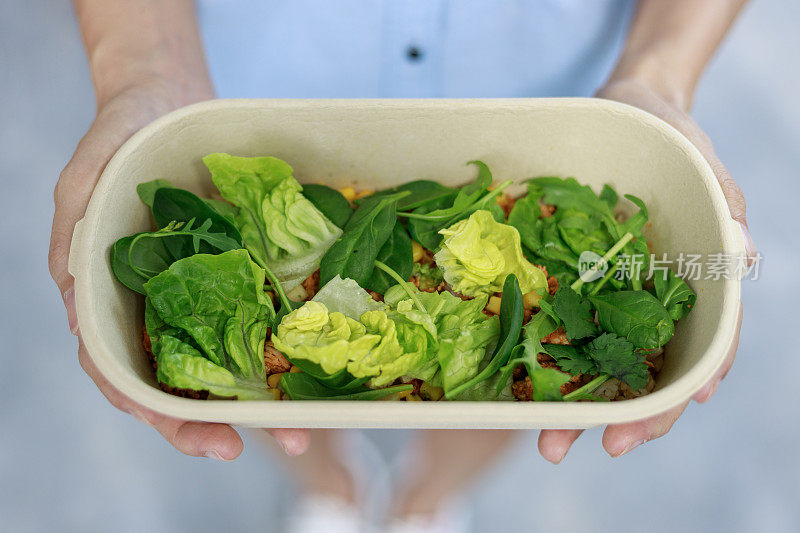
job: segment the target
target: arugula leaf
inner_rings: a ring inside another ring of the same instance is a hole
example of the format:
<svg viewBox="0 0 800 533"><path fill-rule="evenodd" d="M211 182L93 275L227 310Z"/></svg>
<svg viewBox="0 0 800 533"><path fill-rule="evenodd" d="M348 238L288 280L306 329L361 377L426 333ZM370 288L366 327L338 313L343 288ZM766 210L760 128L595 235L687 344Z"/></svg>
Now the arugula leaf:
<svg viewBox="0 0 800 533"><path fill-rule="evenodd" d="M477 375L446 393L447 398L454 398L462 392L491 377L502 367L507 363L512 351L517 344L521 332L524 312L522 295L515 275L509 274L504 282L499 319L500 323L500 333L495 350L489 362Z"/></svg>
<svg viewBox="0 0 800 533"><path fill-rule="evenodd" d="M674 325L669 313L659 300L647 291L621 291L598 294L588 297L597 310L599 324L604 331L610 332L625 338L638 348L647 349L656 349L667 343L674 333Z"/></svg>
<svg viewBox="0 0 800 533"><path fill-rule="evenodd" d="M397 221L391 234L379 251L376 259L387 265L398 274L401 279L407 280L411 277L414 264L413 260L412 241L403 225ZM381 269L374 269L364 288L383 294L396 282Z"/></svg>
<svg viewBox="0 0 800 533"><path fill-rule="evenodd" d="M200 222L211 221L207 230L211 233L222 233L241 244L242 236L233 223L227 218L216 211L204 200L186 190L174 188L160 188L154 192L153 201L151 209L154 219L158 227L163 228L172 221L185 222L192 220Z"/></svg>
<svg viewBox="0 0 800 533"><path fill-rule="evenodd" d="M424 247L434 251L442 240L439 231L467 218L479 210L489 210L498 222L505 222L505 215L496 203L495 199L506 188L513 183L509 180L505 181L489 192L492 181L491 173L486 165L479 161L472 161L467 164L475 164L479 170L478 178L473 182L462 187L455 196L450 204L449 198L443 198L438 201L427 203L410 213L404 211L397 214L410 219L409 226L412 237Z"/></svg>
<svg viewBox="0 0 800 533"><path fill-rule="evenodd" d="M571 375L586 374L593 375L598 373L597 366L582 347L567 345L546 344L544 347L544 352L553 357L560 368Z"/></svg>
<svg viewBox="0 0 800 533"><path fill-rule="evenodd" d="M597 328L593 321L593 315L590 303L582 299L578 293L568 286L560 286L553 297L552 306L554 311L564 324L567 337L570 341L595 335L597 332Z"/></svg>
<svg viewBox="0 0 800 533"><path fill-rule="evenodd" d="M374 263L381 249L393 232L397 221L396 208L398 200L408 194L408 191L380 197L365 201L353 215L345 226L343 236L335 242L322 258L320 265L320 285L324 285L337 275L355 280L362 287L367 285L375 267Z"/></svg>
<svg viewBox="0 0 800 533"><path fill-rule="evenodd" d="M586 345L585 350L596 364L599 373L614 377L627 384L635 391L642 389L646 386L649 376L648 368L643 354L634 351L634 345L622 338L610 333L604 333Z"/></svg>
<svg viewBox="0 0 800 533"><path fill-rule="evenodd" d="M347 199L338 191L327 186L315 184L303 184L302 194L327 218L340 228L344 228L347 222L352 215L354 211Z"/></svg>
<svg viewBox="0 0 800 533"><path fill-rule="evenodd" d="M671 318L676 321L684 317L690 313L696 301L697 296L683 279L679 278L672 270L668 270L654 276L654 282L656 294L658 298L667 310Z"/></svg>
<svg viewBox="0 0 800 533"><path fill-rule="evenodd" d="M365 198L360 199L355 202L359 205L365 201L377 197L391 195L400 192L408 191L410 194L398 201L398 211L405 211L412 210L426 204L437 203L448 199L452 199L459 191L454 188L445 186L437 182L429 180L415 180L396 187L377 192Z"/></svg>
<svg viewBox="0 0 800 533"><path fill-rule="evenodd" d="M308 374L304 373L284 373L281 378L281 389L293 400L376 400L400 392L408 391L413 389L413 385L398 385L384 388L372 389L363 386L345 390L327 387Z"/></svg>

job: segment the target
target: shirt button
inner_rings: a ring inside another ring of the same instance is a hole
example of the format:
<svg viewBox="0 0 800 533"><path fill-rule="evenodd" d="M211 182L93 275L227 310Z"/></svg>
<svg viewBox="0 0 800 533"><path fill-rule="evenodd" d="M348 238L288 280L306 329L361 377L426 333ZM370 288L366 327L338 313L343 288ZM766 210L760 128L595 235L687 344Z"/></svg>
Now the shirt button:
<svg viewBox="0 0 800 533"><path fill-rule="evenodd" d="M411 61L416 62L421 60L423 57L423 52L416 46L412 45L407 48L406 52L406 56L410 62Z"/></svg>

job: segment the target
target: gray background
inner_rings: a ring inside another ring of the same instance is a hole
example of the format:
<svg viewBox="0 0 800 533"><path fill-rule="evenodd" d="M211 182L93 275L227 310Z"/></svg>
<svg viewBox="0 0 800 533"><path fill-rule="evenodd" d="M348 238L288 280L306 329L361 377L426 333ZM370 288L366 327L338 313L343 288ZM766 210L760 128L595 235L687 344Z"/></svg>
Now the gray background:
<svg viewBox="0 0 800 533"><path fill-rule="evenodd" d="M650 531L798 531L800 526L796 376L800 373L795 340L798 297L797 203L800 198L800 107L797 100L800 4L792 0L752 2L705 76L697 96L694 113L745 192L753 237L765 257L760 280L744 284L745 315L739 360L715 398L705 406L692 405L669 435L620 459L610 460L600 448L600 430L588 431L559 468L546 463L536 452L536 432L529 432L470 494L477 529L526 524L543 529ZM59 296L48 275L46 264L54 182L95 112L85 59L68 1L32 0L0 3L0 174L2 178L0 248L0 338L3 342L0 375L0 530L149 531L263 530L278 521L288 503L287 479L255 438L248 437L242 458L228 465L180 456L153 431L111 408L80 369ZM366 432L390 457L410 435L405 431Z"/></svg>

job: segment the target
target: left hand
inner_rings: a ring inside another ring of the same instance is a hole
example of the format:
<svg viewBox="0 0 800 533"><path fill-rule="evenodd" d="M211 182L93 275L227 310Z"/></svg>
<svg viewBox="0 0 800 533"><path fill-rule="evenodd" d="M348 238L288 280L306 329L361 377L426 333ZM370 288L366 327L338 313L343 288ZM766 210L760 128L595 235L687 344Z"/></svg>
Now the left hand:
<svg viewBox="0 0 800 533"><path fill-rule="evenodd" d="M631 79L622 79L610 83L598 91L596 96L632 105L655 115L673 126L698 148L709 163L721 187L728 204L731 215L742 227L749 261L755 260L756 249L749 232L745 215L745 202L742 192L716 154L710 140L685 110L642 83ZM661 437L669 431L674 423L681 415L689 402L688 401L671 410L645 420L606 426L602 441L604 449L613 457L618 457L651 440ZM541 430L538 445L541 455L550 462L559 463L565 456L573 442L579 437L583 430ZM709 400L732 366L737 350L742 317L741 305L733 344L722 366L715 376L691 398L699 403L703 403Z"/></svg>

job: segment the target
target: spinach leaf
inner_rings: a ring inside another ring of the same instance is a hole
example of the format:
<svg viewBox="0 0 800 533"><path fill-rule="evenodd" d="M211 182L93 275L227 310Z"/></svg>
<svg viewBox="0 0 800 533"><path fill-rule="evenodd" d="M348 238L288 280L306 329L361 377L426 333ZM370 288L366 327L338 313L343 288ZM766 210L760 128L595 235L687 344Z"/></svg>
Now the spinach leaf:
<svg viewBox="0 0 800 533"><path fill-rule="evenodd" d="M322 385L328 388L340 391L348 391L362 388L370 378L369 376L358 378L353 377L345 368L332 374L328 374L322 369L320 365L307 359L299 358L290 358L291 362L305 373L313 378Z"/></svg>
<svg viewBox="0 0 800 533"><path fill-rule="evenodd" d="M352 215L354 211L347 199L338 191L324 185L310 184L305 184L302 191L303 195L324 215L338 227L344 228L347 222Z"/></svg>
<svg viewBox="0 0 800 533"><path fill-rule="evenodd" d="M407 391L413 389L413 385L399 385L377 389L371 389L364 386L345 391L327 387L306 373L284 373L281 378L281 389L293 400L376 400L395 393Z"/></svg>
<svg viewBox="0 0 800 533"><path fill-rule="evenodd" d="M627 384L635 391L642 389L646 386L649 376L648 368L644 355L634 350L634 345L626 340L611 333L604 333L587 344L584 349L592 360L596 363L598 372L614 377Z"/></svg>
<svg viewBox="0 0 800 533"><path fill-rule="evenodd" d="M154 192L153 201L151 209L155 221L158 227L162 228L174 221L183 222L194 220L201 222L210 221L208 228L209 233L222 233L241 244L242 236L231 221L209 206L206 201L186 190L174 188L160 188Z"/></svg>
<svg viewBox="0 0 800 533"><path fill-rule="evenodd" d="M538 250L543 247L542 236L542 222L539 220L541 215L541 209L539 203L542 193L541 189L529 182L527 194L521 198L517 199L508 217L508 224L516 228L520 235L522 244L531 250Z"/></svg>
<svg viewBox="0 0 800 533"><path fill-rule="evenodd" d="M165 270L177 260L199 253L215 254L242 248L241 243L222 233L211 233L211 221L207 219L200 227L193 227L194 220L190 220L186 223L180 222L171 222L162 229L152 232L144 232L119 239L111 249L111 267L117 279L129 288L141 294L145 293L143 285L147 280Z"/></svg>
<svg viewBox="0 0 800 533"><path fill-rule="evenodd" d="M458 193L457 189L445 186L437 182L429 180L416 180L404 184L397 187L377 192L365 198L355 201L359 205L368 200L381 196L391 195L400 192L409 191L410 194L398 201L398 211L405 211L412 210L420 206L440 201L446 199L451 199Z"/></svg>
<svg viewBox="0 0 800 533"><path fill-rule="evenodd" d="M142 202L150 208L152 208L156 191L162 188L176 188L172 183L167 180L161 179L151 180L151 181L138 184L136 188L138 196Z"/></svg>
<svg viewBox="0 0 800 533"><path fill-rule="evenodd" d="M399 199L409 194L407 191L375 198L366 202L355 212L346 225L342 237L335 242L322 258L320 266L320 287L324 285L337 275L355 280L360 286L365 286L372 275L375 261L384 244L389 238L394 230L397 221L396 208Z"/></svg>
<svg viewBox="0 0 800 533"><path fill-rule="evenodd" d="M593 295L588 298L597 310L599 324L604 331L611 332L630 341L635 347L645 349L655 349L664 345L672 336L674 332L674 327L672 319L666 309L658 299L645 290L631 291L626 290Z"/></svg>
<svg viewBox="0 0 800 533"><path fill-rule="evenodd" d="M671 269L654 275L654 282L656 294L659 299L667 310L671 318L676 321L688 315L692 309L696 301L697 296L683 279L679 278Z"/></svg>
<svg viewBox="0 0 800 533"><path fill-rule="evenodd" d="M476 376L447 392L446 397L451 398L456 397L462 392L491 377L508 362L512 351L517 344L521 332L524 312L522 295L515 274L509 274L504 281L499 318L500 322L500 334L495 349L489 362Z"/></svg>
<svg viewBox="0 0 800 533"><path fill-rule="evenodd" d="M397 273L402 280L406 281L411 277L414 263L411 238L401 223L397 221L391 234L379 251L376 259L385 264ZM389 287L397 283L384 271L380 269L374 269L372 274L364 288L375 291L381 294L385 294Z"/></svg>
<svg viewBox="0 0 800 533"><path fill-rule="evenodd" d="M595 335L597 332L597 328L593 321L593 315L590 303L580 297L581 296L568 286L559 286L552 300L552 306L554 311L564 324L567 337L570 341Z"/></svg>
<svg viewBox="0 0 800 533"><path fill-rule="evenodd" d="M434 251L440 244L442 237L438 232L441 228L439 223L433 222L420 218L410 218L408 221L408 229L412 239L428 250ZM440 199L421 206L413 211L417 214L426 214L433 211L441 209L449 203L450 199L446 198L440 198Z"/></svg>

